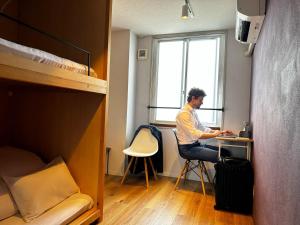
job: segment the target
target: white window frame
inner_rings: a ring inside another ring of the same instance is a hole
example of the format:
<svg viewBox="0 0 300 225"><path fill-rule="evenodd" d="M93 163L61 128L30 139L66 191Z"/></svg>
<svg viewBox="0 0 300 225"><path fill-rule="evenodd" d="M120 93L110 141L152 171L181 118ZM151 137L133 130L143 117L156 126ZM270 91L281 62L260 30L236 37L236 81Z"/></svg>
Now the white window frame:
<svg viewBox="0 0 300 225"><path fill-rule="evenodd" d="M218 98L218 108L224 108L224 100L225 70L225 60L226 39L227 35L226 31L217 31L213 32L201 32L184 34L174 35L163 35L153 36L152 49L151 83L150 90L150 106L157 107L156 103L157 95L156 89L158 80L158 70L157 66L159 57L158 58L159 50L159 42L177 40L188 40L203 39L220 38L219 54L219 62L218 75L219 73L218 82L218 91L219 89ZM175 125L177 121L159 121L155 120L156 116L156 109L150 107L149 118L149 123L160 124L164 124ZM223 127L224 119L224 111L217 114L217 120L219 124L206 124L202 121L204 125L212 127ZM185 95L186 87L182 87L181 104L181 108L186 102ZM183 79L182 86L186 84L185 80L187 75L187 71L183 71L182 78ZM185 64L188 62L182 62ZM185 48L187 47L185 43ZM186 68L186 66L182 69Z"/></svg>

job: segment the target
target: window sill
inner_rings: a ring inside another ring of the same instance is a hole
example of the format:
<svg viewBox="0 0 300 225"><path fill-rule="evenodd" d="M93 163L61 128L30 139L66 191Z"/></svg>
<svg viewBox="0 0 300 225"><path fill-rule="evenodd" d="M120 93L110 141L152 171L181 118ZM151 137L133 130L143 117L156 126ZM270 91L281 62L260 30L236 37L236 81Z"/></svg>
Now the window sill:
<svg viewBox="0 0 300 225"><path fill-rule="evenodd" d="M164 128L176 128L176 124L171 124L157 123L150 123L150 125L151 125ZM220 127L208 127L214 130L220 130Z"/></svg>
<svg viewBox="0 0 300 225"><path fill-rule="evenodd" d="M150 125L157 126L157 127L172 128L176 128L176 124L171 124L157 123L150 123Z"/></svg>

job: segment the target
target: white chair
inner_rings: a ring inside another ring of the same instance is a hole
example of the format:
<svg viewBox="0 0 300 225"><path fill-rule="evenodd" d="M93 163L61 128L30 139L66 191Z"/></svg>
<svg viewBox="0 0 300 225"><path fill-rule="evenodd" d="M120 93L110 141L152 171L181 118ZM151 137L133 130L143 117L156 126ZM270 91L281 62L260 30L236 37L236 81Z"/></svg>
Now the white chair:
<svg viewBox="0 0 300 225"><path fill-rule="evenodd" d="M136 165L138 158L144 158L144 164L146 180L147 189L149 188L148 173L146 157L149 161L153 172L154 178L157 179L156 173L154 169L151 157L152 156L158 152L158 142L156 138L152 135L151 130L146 128L142 128L136 136L133 141L133 142L130 147L124 150L123 149L123 153L129 156L131 156L131 159L126 170L121 182L122 185L125 180L127 175L132 164L134 159L135 159L135 165L134 163L133 173L134 173Z"/></svg>

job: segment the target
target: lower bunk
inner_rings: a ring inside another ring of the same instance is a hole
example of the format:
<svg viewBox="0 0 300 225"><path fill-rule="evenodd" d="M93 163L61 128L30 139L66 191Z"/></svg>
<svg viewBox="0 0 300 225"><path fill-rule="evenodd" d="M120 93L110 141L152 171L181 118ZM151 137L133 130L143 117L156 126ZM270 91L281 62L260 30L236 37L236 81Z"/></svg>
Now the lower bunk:
<svg viewBox="0 0 300 225"><path fill-rule="evenodd" d="M95 207L94 200L88 195L80 192L80 189L76 183L62 157L59 156L55 158L48 164L44 163L40 157L33 153L25 150L8 146L0 147L0 225L20 225L27 224L32 225L45 224L49 225L72 224L88 224L93 222L98 219L100 215L100 211Z"/></svg>

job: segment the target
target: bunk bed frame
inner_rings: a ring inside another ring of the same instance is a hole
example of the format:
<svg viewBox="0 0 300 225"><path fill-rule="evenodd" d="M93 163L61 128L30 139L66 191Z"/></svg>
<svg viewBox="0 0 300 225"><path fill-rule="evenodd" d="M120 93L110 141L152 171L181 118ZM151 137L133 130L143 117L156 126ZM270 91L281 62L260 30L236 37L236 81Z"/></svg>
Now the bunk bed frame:
<svg viewBox="0 0 300 225"><path fill-rule="evenodd" d="M48 65L42 64L23 57L13 56L6 54L0 53L0 71L2 71L0 74L0 78L19 81L45 85L72 89L85 91L97 93L102 94L106 94L107 90L107 81L99 79L90 76L91 66L91 53L85 49L81 48L70 42L41 30L21 21L2 12L0 12L0 16L11 21L16 23L33 31L41 34L45 36L61 43L66 46L71 47L84 53L87 55L88 77L81 74L68 71Z"/></svg>
<svg viewBox="0 0 300 225"><path fill-rule="evenodd" d="M100 2L95 0L92 4L104 5L105 20L102 26L104 31L100 40L104 43L102 65L101 70L106 74L99 74L98 78L68 71L48 65L36 62L17 56L13 56L0 52L0 98L3 108L7 108L3 113L0 109L0 120L6 121L2 128L6 131L4 136L0 133L0 143L13 145L33 152L42 157L45 161L49 161L58 155L62 156L69 168L72 175L83 193L90 195L94 201L94 207L81 215L69 224L89 224L95 221L101 221L103 217L104 153L107 107L106 107L108 87L108 68L109 60L111 0L104 0ZM88 75L90 75L91 53L69 42L40 30L19 20L1 12L0 16L64 44L74 48L86 54L88 59Z"/></svg>
<svg viewBox="0 0 300 225"><path fill-rule="evenodd" d="M87 54L87 60L88 72L88 76L90 76L90 61L91 53L88 51L84 49L79 47L72 43L61 38L55 36L47 32L41 30L32 26L17 19L6 14L2 12L0 12L0 15L5 18L18 24L30 29L30 30L34 31L43 35L59 42L67 46L69 46L82 52Z"/></svg>

